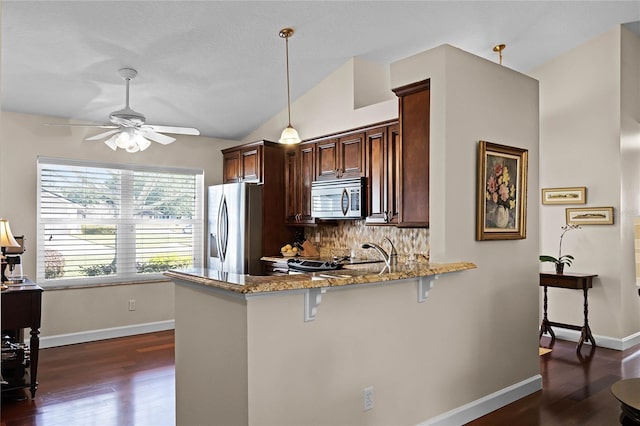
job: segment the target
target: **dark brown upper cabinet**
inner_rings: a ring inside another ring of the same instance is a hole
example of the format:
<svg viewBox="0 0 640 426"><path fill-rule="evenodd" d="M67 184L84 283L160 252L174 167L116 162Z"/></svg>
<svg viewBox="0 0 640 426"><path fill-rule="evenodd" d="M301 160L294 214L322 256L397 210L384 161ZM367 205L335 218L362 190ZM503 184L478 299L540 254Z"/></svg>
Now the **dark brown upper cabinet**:
<svg viewBox="0 0 640 426"><path fill-rule="evenodd" d="M262 175L263 157L262 153L264 141L260 141L260 145L250 144L249 146L245 145L241 147L235 147L223 150L223 183L244 182L262 182L263 174Z"/></svg>
<svg viewBox="0 0 640 426"><path fill-rule="evenodd" d="M401 148L399 166L400 170L399 209L398 226L407 227L429 227L429 164L430 96L430 80L425 80L392 90L399 97L399 113Z"/></svg>
<svg viewBox="0 0 640 426"><path fill-rule="evenodd" d="M316 143L317 180L325 180L345 178L361 177L365 175L364 141L364 133L360 133L348 134L344 136L320 141Z"/></svg>

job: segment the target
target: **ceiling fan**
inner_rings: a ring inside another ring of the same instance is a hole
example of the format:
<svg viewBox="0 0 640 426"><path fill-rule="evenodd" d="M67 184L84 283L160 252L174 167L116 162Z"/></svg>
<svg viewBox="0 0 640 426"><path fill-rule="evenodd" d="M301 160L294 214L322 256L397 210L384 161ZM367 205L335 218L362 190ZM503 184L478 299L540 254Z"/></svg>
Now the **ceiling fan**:
<svg viewBox="0 0 640 426"><path fill-rule="evenodd" d="M129 93L130 81L137 76L137 70L129 68L122 68L117 72L126 81L126 104L124 108L111 113L109 117L111 124L97 125L76 125L74 126L97 127L107 129L113 129L85 139L90 141L99 140L108 136L109 138L103 142L114 151L119 147L131 153L143 151L149 147L152 141L165 145L175 142L176 138L161 133L166 133L190 135L200 135L199 131L194 128L165 126L145 124L146 119L144 115L131 109L129 105ZM70 126L74 124L62 124Z"/></svg>

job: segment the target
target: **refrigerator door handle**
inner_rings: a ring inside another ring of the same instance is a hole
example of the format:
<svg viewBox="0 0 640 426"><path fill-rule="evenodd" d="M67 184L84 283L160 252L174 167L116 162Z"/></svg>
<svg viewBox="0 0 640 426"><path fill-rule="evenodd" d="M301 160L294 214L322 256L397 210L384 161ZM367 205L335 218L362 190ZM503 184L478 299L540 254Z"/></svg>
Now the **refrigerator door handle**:
<svg viewBox="0 0 640 426"><path fill-rule="evenodd" d="M228 210L226 201L226 197L223 195L220 207L218 214L218 243L219 247L218 251L220 256L221 262L224 263L226 256L227 247L228 241Z"/></svg>

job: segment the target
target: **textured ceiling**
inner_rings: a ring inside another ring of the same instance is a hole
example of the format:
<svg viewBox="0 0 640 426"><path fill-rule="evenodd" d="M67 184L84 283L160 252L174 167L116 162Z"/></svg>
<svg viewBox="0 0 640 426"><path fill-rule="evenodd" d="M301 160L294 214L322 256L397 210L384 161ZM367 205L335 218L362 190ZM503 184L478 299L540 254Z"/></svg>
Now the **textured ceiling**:
<svg viewBox="0 0 640 426"><path fill-rule="evenodd" d="M4 110L69 118L75 121L106 123L110 112L124 107L124 85L116 70L128 66L140 71L131 88L131 107L146 115L149 124L197 127L205 136L239 140L268 119L287 107L283 40L277 35L280 29L289 26L297 31L289 41L292 100L304 93L353 56L385 64L446 43L497 62L492 46L506 42L503 65L524 73L619 24L640 21L640 1L425 1L407 2L395 1L305 2L281 1L44 1L2 0L1 102Z"/></svg>

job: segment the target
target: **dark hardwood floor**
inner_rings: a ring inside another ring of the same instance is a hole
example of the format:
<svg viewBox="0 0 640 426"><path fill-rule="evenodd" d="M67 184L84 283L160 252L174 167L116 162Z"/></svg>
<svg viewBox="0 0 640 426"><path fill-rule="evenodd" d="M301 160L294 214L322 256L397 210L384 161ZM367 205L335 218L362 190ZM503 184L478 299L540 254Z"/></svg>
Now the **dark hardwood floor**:
<svg viewBox="0 0 640 426"><path fill-rule="evenodd" d="M3 398L0 425L7 426L37 425L56 426L94 425L101 426L118 425L158 426L175 424L174 382L174 332L167 331L136 336L40 350L39 388L35 400L16 401ZM622 378L640 377L640 346L623 352L598 348L589 355L590 346L584 346L581 359L575 353L575 343L558 340L549 354L539 357L544 389L468 424L472 425L511 426L595 425L605 426L618 424L619 405L610 392L610 386Z"/></svg>
<svg viewBox="0 0 640 426"><path fill-rule="evenodd" d="M40 350L38 378L39 386L34 400L17 401L2 397L0 425L5 426L21 426L25 425L66 426L86 425L107 426L142 425L175 425L174 354L174 331L166 331L135 336Z"/></svg>
<svg viewBox="0 0 640 426"><path fill-rule="evenodd" d="M514 425L523 426L587 425L600 426L619 426L620 405L610 392L611 385L622 378L640 378L640 345L624 351L617 351L598 347L594 351L591 346L585 345L582 349L582 357L578 357L575 350L575 343L560 340L556 340L551 353L540 356L540 369L543 380L543 390L530 395L470 423L473 426L510 426ZM549 346L549 339L545 336L541 343L545 346Z"/></svg>

